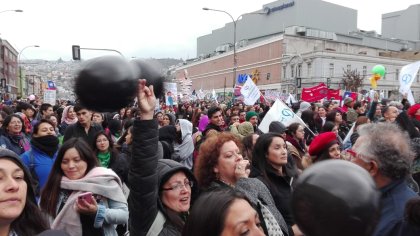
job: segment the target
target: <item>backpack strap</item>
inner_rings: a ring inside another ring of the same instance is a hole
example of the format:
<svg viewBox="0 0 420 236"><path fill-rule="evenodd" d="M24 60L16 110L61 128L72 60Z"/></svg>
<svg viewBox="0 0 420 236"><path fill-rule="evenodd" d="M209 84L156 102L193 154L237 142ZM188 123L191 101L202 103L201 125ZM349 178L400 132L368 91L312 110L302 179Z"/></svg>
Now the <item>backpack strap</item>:
<svg viewBox="0 0 420 236"><path fill-rule="evenodd" d="M147 233L146 236L154 236L159 235L160 231L161 232L166 221L166 220L162 212L160 211L158 211L158 212L153 223L152 224Z"/></svg>

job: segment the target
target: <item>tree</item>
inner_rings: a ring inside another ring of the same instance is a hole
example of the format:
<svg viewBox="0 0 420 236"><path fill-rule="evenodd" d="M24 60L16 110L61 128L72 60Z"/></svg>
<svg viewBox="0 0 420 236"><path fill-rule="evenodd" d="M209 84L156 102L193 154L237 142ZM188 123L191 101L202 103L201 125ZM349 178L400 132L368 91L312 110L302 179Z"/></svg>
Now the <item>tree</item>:
<svg viewBox="0 0 420 236"><path fill-rule="evenodd" d="M357 71L357 69L353 70L344 70L343 68L343 76L342 80L344 87L345 90L348 91L357 92L360 87L362 87L363 83L364 77L361 77L360 72Z"/></svg>

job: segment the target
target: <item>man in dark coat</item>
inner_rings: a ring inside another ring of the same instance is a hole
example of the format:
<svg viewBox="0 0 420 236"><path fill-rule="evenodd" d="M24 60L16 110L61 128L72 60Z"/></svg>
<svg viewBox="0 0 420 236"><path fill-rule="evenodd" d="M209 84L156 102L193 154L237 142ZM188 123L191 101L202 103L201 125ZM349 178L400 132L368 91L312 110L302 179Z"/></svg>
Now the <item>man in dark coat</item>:
<svg viewBox="0 0 420 236"><path fill-rule="evenodd" d="M381 122L374 124L367 124L359 127L358 132L360 136L353 147L352 162L367 170L372 177L382 194L381 199L382 208L379 222L375 230L374 236L398 235L404 220L404 211L406 203L411 199L417 196L407 185L406 177L410 174L410 170L414 156L414 154L411 150L409 138L397 125L385 122Z"/></svg>
<svg viewBox="0 0 420 236"><path fill-rule="evenodd" d="M76 113L78 120L76 123L71 125L66 128L63 141L64 142L73 137L78 137L82 138L89 144L94 143L94 137L96 133L103 130L101 125L94 124L92 121L92 112L87 109L80 104L76 104L74 107L74 110Z"/></svg>

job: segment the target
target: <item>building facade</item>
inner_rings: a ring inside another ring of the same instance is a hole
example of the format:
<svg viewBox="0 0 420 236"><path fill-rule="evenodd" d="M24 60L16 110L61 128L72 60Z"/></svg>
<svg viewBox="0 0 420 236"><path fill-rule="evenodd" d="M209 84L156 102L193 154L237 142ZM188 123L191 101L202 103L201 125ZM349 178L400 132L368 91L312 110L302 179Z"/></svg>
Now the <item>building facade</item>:
<svg viewBox="0 0 420 236"><path fill-rule="evenodd" d="M13 99L17 97L18 93L19 80L18 79L18 53L16 49L14 49L8 41L0 39L0 79L6 82L1 84L3 85L0 91L1 91L1 95L2 99L7 92L8 96Z"/></svg>
<svg viewBox="0 0 420 236"><path fill-rule="evenodd" d="M416 4L418 5L413 5L404 10L388 13L382 15L382 35L385 37L406 40L420 41L420 4Z"/></svg>
<svg viewBox="0 0 420 236"><path fill-rule="evenodd" d="M383 65L386 69L386 74L378 83L378 89L387 97L398 95L399 82L398 78L399 72L403 66L420 59L420 45L418 40L405 40L383 37L374 31L367 31L357 30L357 11L319 0L285 0L274 2L264 5L262 10L255 12L269 12L269 15L246 15L237 23L236 52L237 63L236 78L234 74L234 51L232 45L225 42L232 42L233 24L229 23L223 28L215 30L209 35L202 36L197 39L197 58L189 61L175 70L176 78L181 79L185 77L184 71L188 71L188 76L192 81L192 89L210 90L214 89L218 92L231 92L234 84L240 77L247 74L257 78L257 85L261 90L270 89L275 89L284 93L300 94L300 89L296 87L297 78L300 78L302 87L311 87L322 82L335 89L345 89L342 79L346 70L357 70L365 80L360 90L370 90L371 69L376 65ZM416 81L412 87L416 101L420 98L419 74ZM340 14L332 20L331 15Z"/></svg>

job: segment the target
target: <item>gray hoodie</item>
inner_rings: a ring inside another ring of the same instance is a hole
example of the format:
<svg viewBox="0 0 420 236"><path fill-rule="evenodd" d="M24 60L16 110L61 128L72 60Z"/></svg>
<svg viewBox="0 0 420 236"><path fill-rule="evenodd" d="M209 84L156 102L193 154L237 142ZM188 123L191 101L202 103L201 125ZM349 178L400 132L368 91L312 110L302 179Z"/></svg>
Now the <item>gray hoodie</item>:
<svg viewBox="0 0 420 236"><path fill-rule="evenodd" d="M181 137L182 141L179 145L179 143L175 141L174 144L174 152L172 155L172 159L180 163L184 166L191 170L193 166L193 156L194 146L192 136L192 128L193 130L192 124L190 121L183 119L178 119L181 132Z"/></svg>

